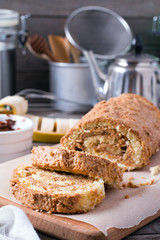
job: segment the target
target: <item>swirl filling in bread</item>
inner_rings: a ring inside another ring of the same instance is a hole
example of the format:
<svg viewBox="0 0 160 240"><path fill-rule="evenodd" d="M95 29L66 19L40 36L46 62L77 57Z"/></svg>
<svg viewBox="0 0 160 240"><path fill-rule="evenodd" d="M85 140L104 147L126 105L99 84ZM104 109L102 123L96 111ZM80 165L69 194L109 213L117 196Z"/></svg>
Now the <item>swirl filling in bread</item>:
<svg viewBox="0 0 160 240"><path fill-rule="evenodd" d="M68 150L61 147L41 146L37 146L39 147L33 147L32 152L32 165L44 169L48 169L48 170L68 172L75 174L92 177L92 178L97 179L103 179L104 182L107 186L112 187L118 187L121 185L122 179L123 174L121 169L117 164L102 158L96 157L98 156L89 155L85 153L77 151L72 150Z"/></svg>
<svg viewBox="0 0 160 240"><path fill-rule="evenodd" d="M72 128L71 128L61 140L61 144L66 148L78 151L83 151L89 154L94 155L111 160L111 161L116 162L125 170L131 170L142 167L149 164L149 158L159 149L160 141L160 111L151 102L140 96L128 93L111 99L107 101L102 101L96 104L94 108L89 112Z"/></svg>
<svg viewBox="0 0 160 240"><path fill-rule="evenodd" d="M15 198L27 206L35 210L40 211L46 211L50 213L54 212L57 213L64 213L68 214L77 213L82 213L87 212L92 209L98 204L100 203L105 196L104 181L101 179L96 180L92 178L69 174L70 173L62 173L54 172L37 168L33 166L19 165L13 172L11 180L12 192Z"/></svg>

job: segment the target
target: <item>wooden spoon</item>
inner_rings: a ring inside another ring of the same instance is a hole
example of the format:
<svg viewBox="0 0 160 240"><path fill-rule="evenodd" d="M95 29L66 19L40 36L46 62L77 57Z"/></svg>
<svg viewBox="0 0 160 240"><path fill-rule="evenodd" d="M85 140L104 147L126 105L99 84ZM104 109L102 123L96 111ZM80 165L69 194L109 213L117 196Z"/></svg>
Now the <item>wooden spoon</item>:
<svg viewBox="0 0 160 240"><path fill-rule="evenodd" d="M32 47L30 43L30 39L28 39L26 45L28 49L31 53L33 55L38 58L45 60L50 61L50 57L49 59L48 55L44 54L45 53L41 54L37 53Z"/></svg>
<svg viewBox="0 0 160 240"><path fill-rule="evenodd" d="M73 46L70 42L66 39L68 42L71 54L71 55L73 59L74 64L75 63L79 63L79 61L80 63L79 58L81 54L81 51Z"/></svg>
<svg viewBox="0 0 160 240"><path fill-rule="evenodd" d="M48 38L51 50L55 57L56 58L61 62L68 63L70 62L70 58L69 47L68 43L64 37L55 35L48 35Z"/></svg>
<svg viewBox="0 0 160 240"><path fill-rule="evenodd" d="M32 48L36 53L41 55L42 54L46 54L44 55L48 56L49 60L56 62L58 62L58 60L53 55L49 49L47 43L47 42L42 36L35 34L37 35L35 35L31 38L30 38L28 42Z"/></svg>

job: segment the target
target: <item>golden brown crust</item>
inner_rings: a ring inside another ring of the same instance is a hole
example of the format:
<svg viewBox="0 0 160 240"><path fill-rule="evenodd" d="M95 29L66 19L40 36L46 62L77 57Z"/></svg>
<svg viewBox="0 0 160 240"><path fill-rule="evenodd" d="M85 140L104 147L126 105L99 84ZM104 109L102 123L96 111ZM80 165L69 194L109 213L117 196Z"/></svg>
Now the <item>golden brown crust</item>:
<svg viewBox="0 0 160 240"><path fill-rule="evenodd" d="M123 164L129 169L139 168L149 163L149 158L159 149L160 143L160 111L150 102L146 99L140 96L133 94L126 93L118 97L109 99L108 101L102 101L96 104L94 108L89 112L77 123L75 127L71 128L61 140L61 144L66 148L71 149L82 149L83 151L87 151L83 145L84 141L90 134L92 138L96 135L107 135L108 128L111 128L114 132L109 135L113 135L112 136L120 132L117 128L121 128L121 132L126 132L126 135L129 133L136 138L137 144L139 141L141 152L139 161L142 161L137 165L133 159L134 151L133 146L129 148L127 147L127 151L120 158L120 154L116 157L109 153L107 154L107 158L112 160L119 159L118 161ZM127 137L124 133L123 138L119 138L118 141L123 140L127 141ZM108 147L110 150L110 146L106 145L104 149ZM100 154L94 152L92 153L100 156ZM119 150L119 147L115 148Z"/></svg>
<svg viewBox="0 0 160 240"><path fill-rule="evenodd" d="M48 146L40 146L38 147L33 147L32 152L33 153L32 158L32 165L45 169L60 171L69 172L75 174L80 174L88 176L97 179L102 178L107 185L114 187L119 186L122 181L122 172L121 168L119 168L117 164L107 160L107 159L100 158L96 156L89 155L82 152L72 150L68 150L61 147L57 148Z"/></svg>
<svg viewBox="0 0 160 240"><path fill-rule="evenodd" d="M38 211L43 211L68 214L75 213L80 213L87 212L92 209L98 204L100 203L105 196L104 187L104 182L101 180L97 181L93 179L89 178L82 177L70 175L61 174L49 171L36 168L36 167L21 165L16 168L13 172L11 180L12 194L13 192L14 197L22 203L31 208Z"/></svg>

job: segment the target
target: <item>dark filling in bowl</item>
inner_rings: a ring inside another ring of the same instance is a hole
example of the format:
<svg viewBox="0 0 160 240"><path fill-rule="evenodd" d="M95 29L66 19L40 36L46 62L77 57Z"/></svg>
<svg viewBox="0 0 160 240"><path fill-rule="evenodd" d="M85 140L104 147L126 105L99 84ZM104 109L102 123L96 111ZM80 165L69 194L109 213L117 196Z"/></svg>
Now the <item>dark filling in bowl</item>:
<svg viewBox="0 0 160 240"><path fill-rule="evenodd" d="M11 131L15 130L13 127L15 124L17 122L11 119L7 119L4 121L0 121L0 131Z"/></svg>

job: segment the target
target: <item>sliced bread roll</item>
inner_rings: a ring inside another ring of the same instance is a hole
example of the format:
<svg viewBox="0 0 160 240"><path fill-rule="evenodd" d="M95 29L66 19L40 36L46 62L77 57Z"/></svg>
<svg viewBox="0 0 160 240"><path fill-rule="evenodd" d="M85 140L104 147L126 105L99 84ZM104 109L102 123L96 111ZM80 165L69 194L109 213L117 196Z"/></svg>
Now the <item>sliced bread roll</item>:
<svg viewBox="0 0 160 240"><path fill-rule="evenodd" d="M32 165L45 169L60 171L69 172L75 174L79 174L97 179L98 179L102 178L107 185L113 187L118 187L122 181L122 171L120 167L119 168L117 164L102 158L86 154L85 153L72 150L68 150L61 147L39 146L37 147L33 147L32 152L33 154L31 159L32 161Z"/></svg>
<svg viewBox="0 0 160 240"><path fill-rule="evenodd" d="M71 128L61 140L61 144L66 148L72 150L83 151L87 153L111 160L111 161L116 162L125 170L131 170L142 167L149 164L149 159L155 152L159 150L160 144L160 113L159 109L146 99L138 95L126 93L114 98L112 98L107 101L102 101L96 104L94 108L90 111L77 123L75 127Z"/></svg>
<svg viewBox="0 0 160 240"><path fill-rule="evenodd" d="M59 173L41 169L31 166L19 165L14 171L11 180L12 192L15 198L27 206L35 210L42 211L71 214L74 213L82 213L87 212L92 209L98 204L100 203L105 196L104 183L102 179L96 180L92 178L75 175L64 173Z"/></svg>

